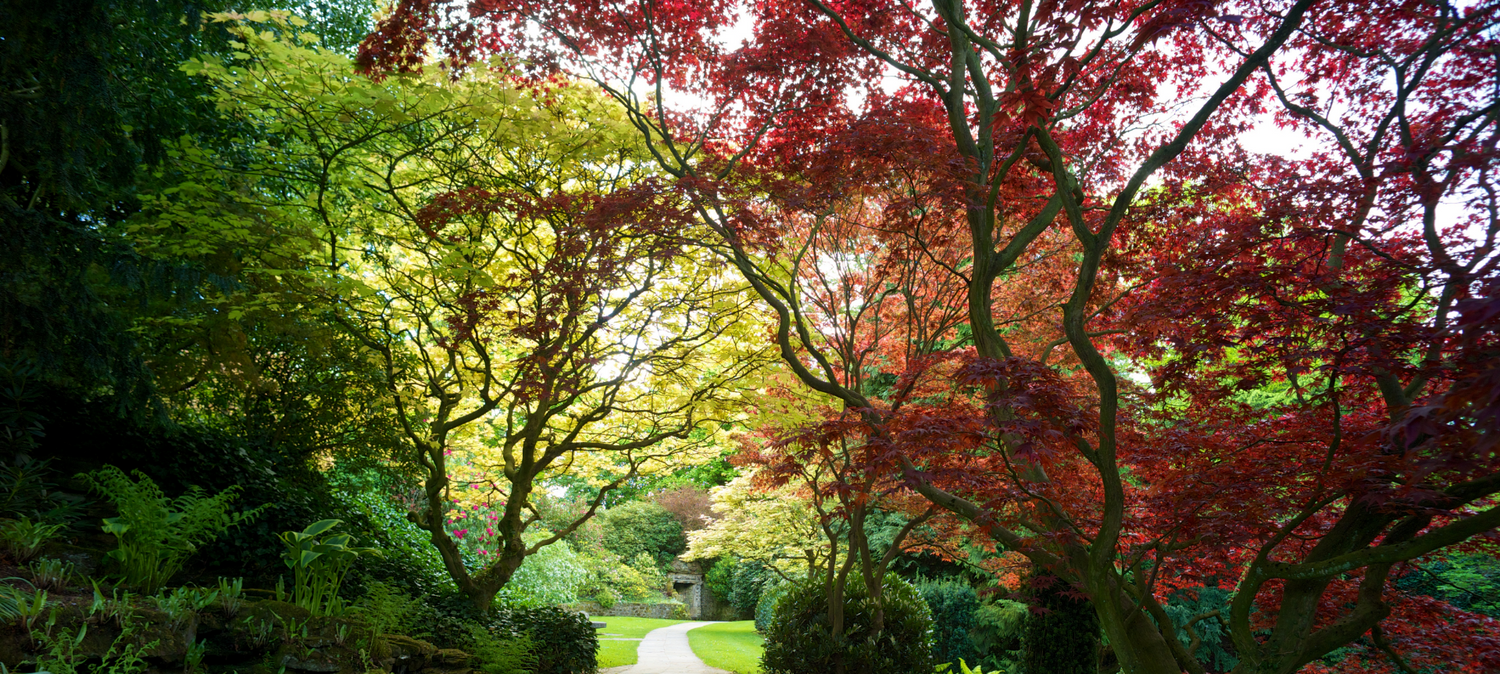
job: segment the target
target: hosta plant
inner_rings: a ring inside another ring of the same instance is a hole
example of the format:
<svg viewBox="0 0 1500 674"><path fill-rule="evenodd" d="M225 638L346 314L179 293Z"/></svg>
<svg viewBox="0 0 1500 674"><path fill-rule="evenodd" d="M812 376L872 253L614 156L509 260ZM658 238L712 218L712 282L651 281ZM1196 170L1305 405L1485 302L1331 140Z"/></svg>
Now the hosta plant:
<svg viewBox="0 0 1500 674"><path fill-rule="evenodd" d="M289 531L280 535L287 547L283 561L294 572L293 602L319 616L337 615L343 611L343 603L338 593L344 579L356 559L362 555L382 555L378 549L354 546L355 540L350 534L328 533L343 521L335 519L327 519L312 523L301 532Z"/></svg>

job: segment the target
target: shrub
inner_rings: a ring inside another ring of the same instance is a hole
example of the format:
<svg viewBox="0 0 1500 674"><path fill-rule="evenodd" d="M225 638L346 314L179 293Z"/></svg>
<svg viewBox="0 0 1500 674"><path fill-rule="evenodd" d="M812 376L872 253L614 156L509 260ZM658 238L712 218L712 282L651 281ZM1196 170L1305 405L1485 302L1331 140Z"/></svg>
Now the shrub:
<svg viewBox="0 0 1500 674"><path fill-rule="evenodd" d="M793 674L834 671L836 662L843 660L846 671L864 674L904 674L933 671L931 630L932 619L926 605L911 585L893 574L887 574L884 583L884 628L878 632L873 629L874 607L862 582L855 580L846 585L844 627L841 633L833 634L827 621L827 585L821 577L794 584L776 604L774 616L766 633L763 669L767 674Z"/></svg>
<svg viewBox="0 0 1500 674"><path fill-rule="evenodd" d="M561 531L576 522L588 509L589 503L581 497L574 495L555 496L544 492L534 493L533 504L541 518L539 523L553 531ZM576 550L583 554L603 549L603 529L600 523L600 518L596 516L588 519L566 536L565 540L574 545Z"/></svg>
<svg viewBox="0 0 1500 674"><path fill-rule="evenodd" d="M489 628L499 638L514 638L529 634L536 659L535 674L593 674L597 668L598 638L591 621L584 614L566 610L556 606L503 608L496 611L496 615L490 622Z"/></svg>
<svg viewBox="0 0 1500 674"><path fill-rule="evenodd" d="M634 501L605 511L601 517L604 534L603 544L605 548L619 555L622 559L631 560L644 553L652 557L658 565L664 566L686 549L686 538L681 525L673 515L660 505L652 502Z"/></svg>
<svg viewBox="0 0 1500 674"><path fill-rule="evenodd" d="M441 648L462 648L468 635L467 624L472 623L485 624L497 614L496 610L480 613L466 596L456 591L433 595L424 595L420 597L408 631L409 635L432 643ZM508 638L509 634L496 635Z"/></svg>
<svg viewBox="0 0 1500 674"><path fill-rule="evenodd" d="M970 637L970 631L975 625L975 614L980 606L978 595L972 587L962 581L920 581L916 586L917 591L930 610L933 619L934 629L933 657L937 663L977 662L977 653Z"/></svg>
<svg viewBox="0 0 1500 674"><path fill-rule="evenodd" d="M740 561L736 566L728 597L728 601L738 615L744 617L753 617L764 589L767 584L775 580L774 574L761 563Z"/></svg>
<svg viewBox="0 0 1500 674"><path fill-rule="evenodd" d="M619 595L611 588L606 586L600 588L592 594L592 600L596 603L604 610L610 610L619 600Z"/></svg>
<svg viewBox="0 0 1500 674"><path fill-rule="evenodd" d="M508 603L531 606L571 603L578 600L578 592L588 581L590 572L567 541L559 541L542 548L535 554L528 555L501 591L501 597ZM551 535L551 532L537 529L526 533L525 540L529 544Z"/></svg>
<svg viewBox="0 0 1500 674"><path fill-rule="evenodd" d="M705 576L705 583L719 599L732 607L737 616L744 618L754 617L763 589L772 576L760 562L724 558L717 561Z"/></svg>
<svg viewBox="0 0 1500 674"><path fill-rule="evenodd" d="M766 634L771 624L777 603L780 599L790 588L792 584L779 580L775 582L768 582L762 591L756 605L754 617L756 630L762 634Z"/></svg>
<svg viewBox="0 0 1500 674"><path fill-rule="evenodd" d="M217 577L244 577L247 587L270 588L283 573L281 532L304 527L309 522L334 517L350 522L353 529L379 535L378 528L347 512L332 496L324 474L297 447L289 447L260 436L240 437L224 429L186 422L175 430L117 431L121 437L92 435L71 439L76 447L106 442L114 448L104 461L146 473L167 493L184 493L195 485L210 493L237 488L238 502L259 506L257 517L236 528L233 536L221 536L204 544L183 568L201 584L213 583Z"/></svg>
<svg viewBox="0 0 1500 674"><path fill-rule="evenodd" d="M125 582L148 594L153 593L179 570L188 557L200 546L211 541L229 529L257 515L260 509L231 513L231 505L238 493L238 488L230 487L211 497L205 496L202 488L192 487L177 499L169 499L149 477L136 470L134 481L116 466L107 465L98 470L78 476L93 489L102 494L116 506L120 516L104 520L103 531L117 536L117 548L108 555L117 561Z"/></svg>
<svg viewBox="0 0 1500 674"><path fill-rule="evenodd" d="M486 674L529 674L535 669L537 660L530 637L525 635L502 638L478 624L469 624L470 639L469 650L474 657L477 670Z"/></svg>
<svg viewBox="0 0 1500 674"><path fill-rule="evenodd" d="M470 624L487 624L494 614L480 614L468 598L456 591L426 594L416 598L395 584L366 579L365 594L353 605L352 614L375 634L400 634L429 642L441 648L464 648L469 646Z"/></svg>
<svg viewBox="0 0 1500 674"><path fill-rule="evenodd" d="M356 518L351 522L362 531L370 532L372 545L385 551L384 557L362 557L356 564L361 576L352 583L351 589L358 592L366 581L379 581L403 588L407 592L419 596L436 595L457 591L436 549L430 542L430 534L406 518L406 511L389 495L393 487L372 471L351 474L336 470L331 473L343 505Z"/></svg>
<svg viewBox="0 0 1500 674"><path fill-rule="evenodd" d="M704 576L704 585L722 602L727 602L732 589L733 580L739 560L729 557L714 560Z"/></svg>
<svg viewBox="0 0 1500 674"><path fill-rule="evenodd" d="M1043 575L1034 577L1031 583L1036 592L1036 601L1044 610L1028 617L1024 640L1023 671L1056 674L1094 674L1098 668L1097 657L1099 642L1099 629L1095 612L1086 598L1080 597L1063 581L1055 577Z"/></svg>
<svg viewBox="0 0 1500 674"><path fill-rule="evenodd" d="M654 559L638 557L636 565L625 564L614 555L607 554L602 556L588 556L580 558L588 574L579 591L582 597L598 601L609 596L614 600L638 601L661 596L665 581L660 571L655 566Z"/></svg>
<svg viewBox="0 0 1500 674"><path fill-rule="evenodd" d="M1022 654L1022 641L1029 612L1028 606L1021 602L999 599L981 605L975 613L975 623L970 633L971 641L979 654L979 663L986 670L1013 671L1018 669Z"/></svg>

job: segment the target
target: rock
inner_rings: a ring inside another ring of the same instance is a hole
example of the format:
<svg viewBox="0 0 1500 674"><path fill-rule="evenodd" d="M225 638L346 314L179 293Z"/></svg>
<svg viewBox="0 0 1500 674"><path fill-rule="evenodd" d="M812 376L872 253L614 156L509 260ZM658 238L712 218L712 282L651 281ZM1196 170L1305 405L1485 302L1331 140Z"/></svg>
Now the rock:
<svg viewBox="0 0 1500 674"><path fill-rule="evenodd" d="M340 671L343 667L336 661L319 657L321 653L313 652L304 657L300 658L292 654L285 654L281 659L281 665L286 668L300 671L330 673Z"/></svg>
<svg viewBox="0 0 1500 674"><path fill-rule="evenodd" d="M393 657L410 656L419 657L425 660L429 660L438 652L437 648L428 642L403 635L393 634L388 634L383 636L391 648L391 653Z"/></svg>
<svg viewBox="0 0 1500 674"><path fill-rule="evenodd" d="M446 668L466 666L471 658L470 654L457 649L440 649L432 656L432 662L436 665Z"/></svg>
<svg viewBox="0 0 1500 674"><path fill-rule="evenodd" d="M403 635L385 635L384 639L388 645L390 654L389 658L391 662L390 671L399 673L406 672L416 672L428 668L438 651L436 647L428 642L416 639Z"/></svg>

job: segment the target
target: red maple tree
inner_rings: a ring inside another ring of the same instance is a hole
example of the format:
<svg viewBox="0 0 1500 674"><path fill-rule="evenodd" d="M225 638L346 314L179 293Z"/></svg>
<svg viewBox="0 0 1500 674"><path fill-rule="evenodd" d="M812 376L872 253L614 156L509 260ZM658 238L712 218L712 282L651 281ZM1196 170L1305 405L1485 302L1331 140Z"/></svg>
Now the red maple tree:
<svg viewBox="0 0 1500 674"><path fill-rule="evenodd" d="M1493 173L1500 130L1499 3L1145 0L1125 3L937 0L926 6L876 0L671 1L403 0L361 49L366 68L416 68L431 41L461 63L489 53L508 55L533 76L567 75L596 81L620 104L717 238L706 243L744 276L778 322L774 337L785 364L804 385L840 401L827 420L804 428L805 441L854 443L866 481L894 481L967 520L999 547L1020 552L1088 595L1121 668L1130 674L1208 671L1162 605L1171 592L1190 586L1224 587L1233 598L1219 613L1243 672L1432 667L1481 672L1500 667L1500 635L1494 622L1391 588L1391 578L1415 559L1490 538L1499 524L1500 302L1496 300L1500 207ZM1282 157L1245 146L1245 132L1267 120L1304 139L1303 151ZM1331 666L1322 658L1355 642L1369 646ZM742 20L754 25L742 44L720 37Z"/></svg>

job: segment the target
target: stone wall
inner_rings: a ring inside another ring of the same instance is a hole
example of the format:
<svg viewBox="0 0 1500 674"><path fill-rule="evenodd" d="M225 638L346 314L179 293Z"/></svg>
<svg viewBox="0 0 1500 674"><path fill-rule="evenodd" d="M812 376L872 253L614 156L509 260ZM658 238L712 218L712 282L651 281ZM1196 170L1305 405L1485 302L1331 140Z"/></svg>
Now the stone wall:
<svg viewBox="0 0 1500 674"><path fill-rule="evenodd" d="M607 610L595 602L583 601L566 606L569 610L581 611L593 617L605 616L637 617L685 620L689 617L686 605L680 602L642 603L617 602Z"/></svg>

